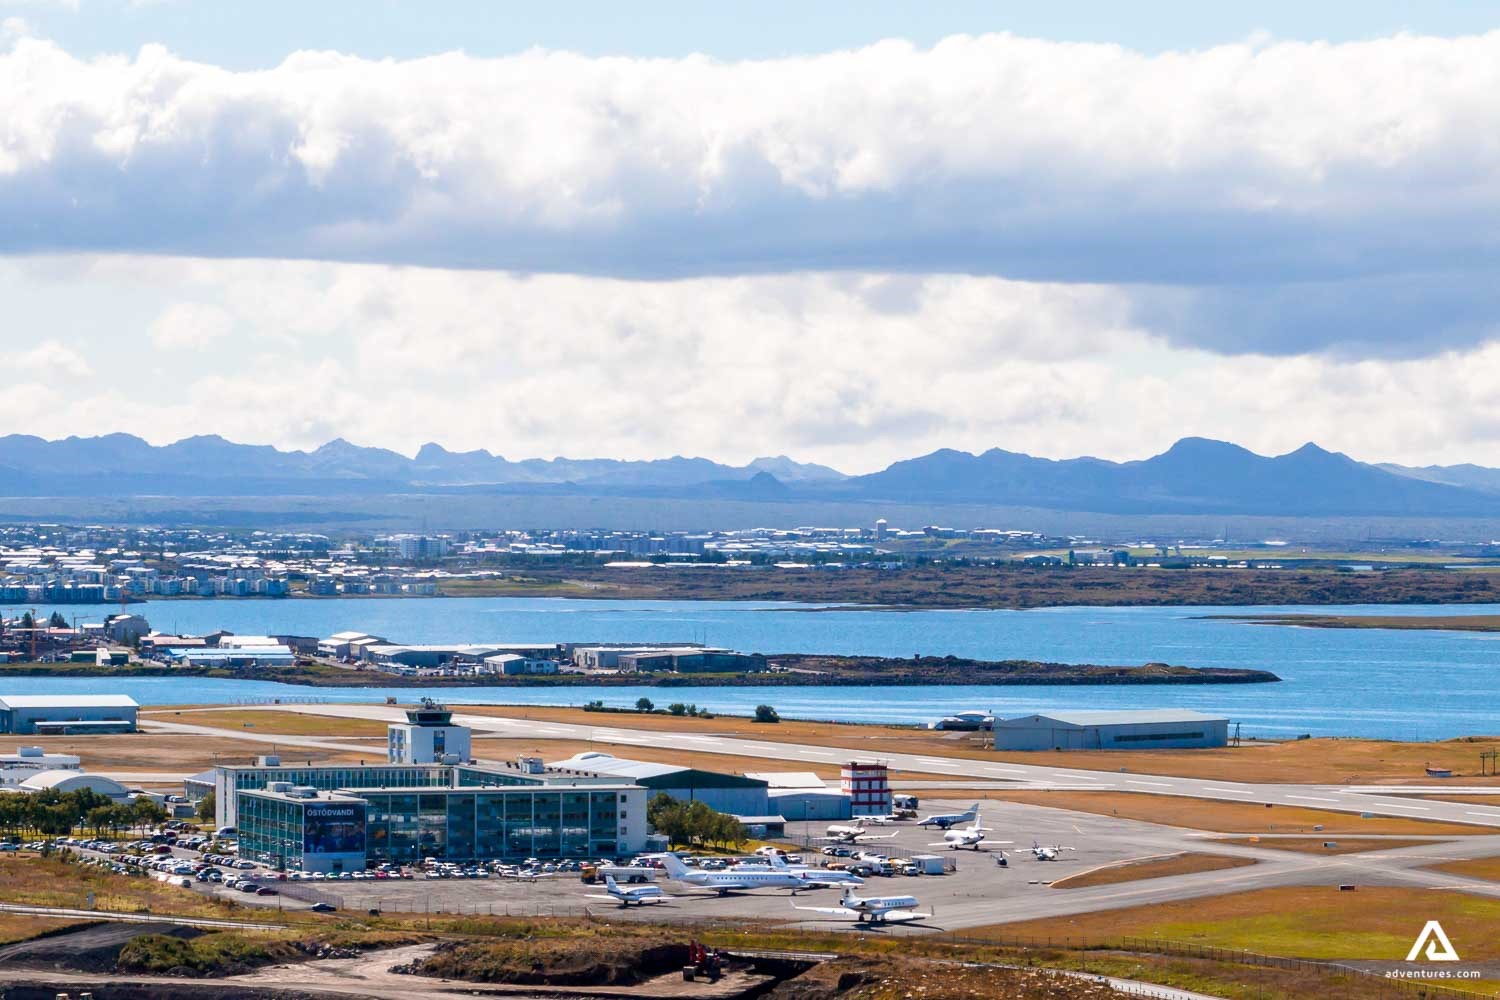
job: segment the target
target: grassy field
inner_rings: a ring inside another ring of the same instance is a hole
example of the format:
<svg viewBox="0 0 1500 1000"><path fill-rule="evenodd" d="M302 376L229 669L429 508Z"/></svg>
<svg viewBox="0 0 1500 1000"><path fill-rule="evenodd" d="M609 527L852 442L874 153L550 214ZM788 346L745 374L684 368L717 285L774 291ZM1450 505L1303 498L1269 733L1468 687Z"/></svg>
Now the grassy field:
<svg viewBox="0 0 1500 1000"><path fill-rule="evenodd" d="M1277 888L1002 925L964 932L972 936L1111 942L1124 937L1154 938L1272 955L1318 959L1360 959L1401 961L1428 920L1439 919L1460 955L1467 961L1500 960L1500 938L1492 933L1500 917L1500 900L1434 890L1362 886L1352 893L1322 886Z"/></svg>
<svg viewBox="0 0 1500 1000"><path fill-rule="evenodd" d="M1434 843L1434 841L1413 839L1395 839L1347 838L1331 837L1326 840L1320 837L1300 838L1266 837L1252 837L1225 840L1220 842L1244 846L1249 846L1302 853L1330 855L1343 855L1418 846ZM1325 843L1334 843L1335 847L1325 847Z"/></svg>
<svg viewBox="0 0 1500 1000"><path fill-rule="evenodd" d="M1195 750L996 752L984 736L904 727L786 720L770 726L741 717L719 716L708 720L636 713L593 713L570 707L462 706L463 713L601 727L727 736L743 736L767 741L843 747L874 754L899 752L1051 766L1205 778L1216 780L1294 783L1394 783L1426 781L1425 766L1447 767L1467 780L1500 786L1500 776L1478 776L1481 750L1500 748L1500 738L1419 743L1350 739L1320 739Z"/></svg>
<svg viewBox="0 0 1500 1000"><path fill-rule="evenodd" d="M1051 883L1052 889L1069 889L1121 883L1177 875L1245 867L1257 863L1251 859L1190 852L1167 856L1125 861L1077 874Z"/></svg>
<svg viewBox="0 0 1500 1000"><path fill-rule="evenodd" d="M231 709L208 711L170 709L141 712L141 719L158 719L167 722L227 729L248 729L260 734L274 734L336 738L385 738L388 729L385 723L372 720L313 715L289 711L246 709Z"/></svg>
<svg viewBox="0 0 1500 1000"><path fill-rule="evenodd" d="M986 791L982 798L1107 815L1172 826L1224 833L1314 833L1332 839L1349 834L1416 835L1420 836L1481 835L1492 833L1491 828L1404 818L1378 817L1363 819L1357 814L1277 805L1270 809L1263 805L1127 792L1058 791Z"/></svg>
<svg viewBox="0 0 1500 1000"><path fill-rule="evenodd" d="M580 708L493 705L456 707L461 713L604 728L753 738L757 740L848 748L862 755L905 753L1040 765L1238 781L1297 783L1425 783L1425 766L1447 767L1468 783L1500 785L1500 776L1478 774L1480 751L1500 748L1500 738L1479 738L1421 743L1350 739L1320 739L1197 750L1118 751L996 752L982 735L894 726L786 720L776 724L761 724L744 717L722 716L706 719L631 712L585 712ZM257 732L366 736L384 733L352 721L313 715L314 724L281 717L298 714L290 707L284 710L236 710L207 712L190 719L197 724L220 726L225 716L256 722ZM170 721L190 721L182 717L156 712L144 714ZM1437 796L1458 801L1469 801L1461 796ZM274 724L257 720L261 715L275 720ZM655 699L661 706L670 702L669 697ZM185 717L192 709L178 709Z"/></svg>
<svg viewBox="0 0 1500 1000"><path fill-rule="evenodd" d="M1500 883L1500 857L1491 857L1448 862L1432 866L1434 870Z"/></svg>
<svg viewBox="0 0 1500 1000"><path fill-rule="evenodd" d="M273 752L274 748L265 743L234 739L229 731L222 737L162 734L142 732L133 734L57 737L25 736L24 743L43 747L47 752L76 754L81 757L89 771L126 771L195 773L218 763L248 763L256 756ZM356 759L357 755L314 749L298 748L290 752L297 760L342 761Z"/></svg>
<svg viewBox="0 0 1500 1000"><path fill-rule="evenodd" d="M189 890L142 876L117 875L94 867L68 863L58 858L8 854L0 856L0 902L67 908L86 908L89 893L95 894L95 909L118 912L146 912L164 915L264 921L305 919L316 915L288 911L283 914L272 908L242 906L229 900L213 899Z"/></svg>
<svg viewBox="0 0 1500 1000"><path fill-rule="evenodd" d="M893 571L871 569L823 570L726 569L721 567L644 568L566 567L529 573L529 584L506 583L505 595L559 596L569 590L593 598L799 601L810 603L855 603L882 606L1023 608L1060 606L1483 603L1500 603L1500 576L1485 570L1402 569L1371 573L1351 573L1328 569L1295 568L1262 570L1217 569L1181 570L931 564Z"/></svg>
<svg viewBox="0 0 1500 1000"><path fill-rule="evenodd" d="M41 934L50 932L81 922L73 919L59 919L18 914L0 913L0 945L31 938ZM0 887L0 897L4 894L3 887Z"/></svg>

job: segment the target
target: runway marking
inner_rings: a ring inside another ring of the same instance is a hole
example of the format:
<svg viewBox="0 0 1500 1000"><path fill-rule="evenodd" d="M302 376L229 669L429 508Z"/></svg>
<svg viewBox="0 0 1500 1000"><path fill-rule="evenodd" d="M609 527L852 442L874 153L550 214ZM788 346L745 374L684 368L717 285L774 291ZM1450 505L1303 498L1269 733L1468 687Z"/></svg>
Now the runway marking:
<svg viewBox="0 0 1500 1000"><path fill-rule="evenodd" d="M1500 818L1500 813L1493 812L1466 811L1466 815L1479 816L1489 818Z"/></svg>
<svg viewBox="0 0 1500 1000"><path fill-rule="evenodd" d="M1382 804L1380 808L1401 810L1420 811L1425 812L1430 811L1428 807L1422 806L1416 806L1393 804Z"/></svg>
<svg viewBox="0 0 1500 1000"><path fill-rule="evenodd" d="M1242 795L1254 795L1253 791L1241 789L1234 789L1210 786L1206 786L1203 791L1215 793Z"/></svg>
<svg viewBox="0 0 1500 1000"><path fill-rule="evenodd" d="M1297 800L1338 804L1340 800L1332 798L1289 794L1285 798Z"/></svg>
<svg viewBox="0 0 1500 1000"><path fill-rule="evenodd" d="M1171 787L1171 783L1167 782L1141 781L1143 780L1126 779L1125 783L1129 784L1154 787Z"/></svg>

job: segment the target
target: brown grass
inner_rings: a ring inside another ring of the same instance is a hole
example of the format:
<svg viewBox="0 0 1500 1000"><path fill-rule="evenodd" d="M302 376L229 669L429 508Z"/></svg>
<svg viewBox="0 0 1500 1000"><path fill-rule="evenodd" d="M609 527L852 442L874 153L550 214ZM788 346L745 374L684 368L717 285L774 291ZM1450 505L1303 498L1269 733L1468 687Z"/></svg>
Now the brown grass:
<svg viewBox="0 0 1500 1000"><path fill-rule="evenodd" d="M1500 856L1447 862L1432 866L1433 870L1500 883Z"/></svg>
<svg viewBox="0 0 1500 1000"><path fill-rule="evenodd" d="M579 708L512 706L462 706L463 713L613 728L755 738L767 741L851 748L863 754L909 753L1050 766L1201 778L1216 780L1291 783L1425 783L1425 766L1448 767L1468 781L1500 785L1500 776L1478 776L1480 750L1500 748L1500 738L1420 743L1348 739L1321 739L1196 750L1118 751L997 752L975 734L947 733L904 727L785 720L775 725L757 724L746 718L721 716L708 720L630 713L590 713ZM671 700L667 693L653 700L664 704ZM774 691L766 697L774 704Z"/></svg>
<svg viewBox="0 0 1500 1000"><path fill-rule="evenodd" d="M42 933L73 925L80 922L74 919L64 919L32 916L22 914L0 913L0 944L6 944L31 938Z"/></svg>
<svg viewBox="0 0 1500 1000"><path fill-rule="evenodd" d="M1327 840L1316 838L1251 837L1230 839L1220 842L1242 846L1249 846L1309 854L1342 855L1427 845L1436 842L1425 840L1348 838L1331 837ZM1335 843L1335 847L1329 848L1323 845L1330 842Z"/></svg>
<svg viewBox="0 0 1500 1000"><path fill-rule="evenodd" d="M206 711L162 710L142 714L143 718L175 723L233 730L242 729L260 734L274 734L331 738L385 738L388 724L373 720L304 714L293 711L241 709Z"/></svg>
<svg viewBox="0 0 1500 1000"><path fill-rule="evenodd" d="M1358 814L1277 805L1269 809L1265 805L1129 792L1058 791L986 791L980 797L1106 815L1185 828L1228 833L1314 833L1331 839L1353 833L1439 836L1489 834L1490 828L1415 819L1384 817L1360 818Z"/></svg>
<svg viewBox="0 0 1500 1000"><path fill-rule="evenodd" d="M298 918L299 914L281 914L274 909L244 907L230 901L215 899L143 876L118 875L98 868L33 855L20 857L0 855L0 902L67 908L87 908L88 894L95 894L95 909L118 912L146 912L171 915L253 920L261 922Z"/></svg>
<svg viewBox="0 0 1500 1000"><path fill-rule="evenodd" d="M1113 884L1178 875L1238 868L1256 864L1253 859L1189 852L1169 856L1130 860L1083 872L1051 883L1052 889L1068 889Z"/></svg>
<svg viewBox="0 0 1500 1000"><path fill-rule="evenodd" d="M142 733L75 737L24 737L25 744L42 746L47 752L78 754L90 771L127 771L196 773L218 762L249 762L256 756L274 752L270 744L234 739L228 731L224 738L182 734ZM354 759L354 755L312 749L292 751L298 759L312 759L316 761Z"/></svg>
<svg viewBox="0 0 1500 1000"><path fill-rule="evenodd" d="M1500 917L1500 900L1435 890L1363 886L1350 893L1331 886L1266 889L965 930L965 935L1018 939L1110 943L1125 937L1152 938L1292 957L1402 960L1427 920L1440 920L1460 955L1469 962L1500 959L1500 939L1491 932Z"/></svg>

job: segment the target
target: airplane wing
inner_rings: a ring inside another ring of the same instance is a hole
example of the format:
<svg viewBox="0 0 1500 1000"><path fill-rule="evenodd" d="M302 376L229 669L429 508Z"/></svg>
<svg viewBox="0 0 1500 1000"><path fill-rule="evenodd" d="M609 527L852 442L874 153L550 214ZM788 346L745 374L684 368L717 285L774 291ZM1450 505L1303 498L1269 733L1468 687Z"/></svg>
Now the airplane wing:
<svg viewBox="0 0 1500 1000"><path fill-rule="evenodd" d="M855 837L856 841L893 839L900 835L899 831L886 835L882 835L860 834Z"/></svg>
<svg viewBox="0 0 1500 1000"><path fill-rule="evenodd" d="M814 907L798 906L794 905L793 909L830 915L848 917L855 917L860 914L856 911L843 907Z"/></svg>
<svg viewBox="0 0 1500 1000"><path fill-rule="evenodd" d="M903 911L890 911L884 914L882 918L888 922L902 922L922 920L932 918L933 914L929 912L920 912L905 910Z"/></svg>
<svg viewBox="0 0 1500 1000"><path fill-rule="evenodd" d="M636 904L641 902L652 903L669 900L675 897L664 895L650 895L652 896L634 897L629 901ZM587 895L583 898L594 900L621 902L621 900L617 897L605 894L598 895Z"/></svg>

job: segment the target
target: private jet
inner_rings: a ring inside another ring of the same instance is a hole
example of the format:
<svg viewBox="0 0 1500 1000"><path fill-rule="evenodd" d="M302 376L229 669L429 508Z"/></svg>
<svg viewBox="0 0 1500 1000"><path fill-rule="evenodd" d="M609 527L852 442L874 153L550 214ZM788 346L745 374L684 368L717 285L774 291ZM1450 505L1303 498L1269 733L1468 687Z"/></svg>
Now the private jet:
<svg viewBox="0 0 1500 1000"><path fill-rule="evenodd" d="M838 886L860 886L864 884L864 879L849 872L814 868L804 865L789 865L781 855L775 855L770 858L768 867L772 870L784 871L802 878L808 887L819 888ZM741 869L746 866L736 866Z"/></svg>
<svg viewBox="0 0 1500 1000"><path fill-rule="evenodd" d="M733 870L719 872L697 871L690 870L676 855L669 853L661 856L668 877L686 886L711 889L717 892L721 897L735 891L747 891L763 888L788 888L794 896L798 891L811 887L807 881L791 871L746 866Z"/></svg>
<svg viewBox="0 0 1500 1000"><path fill-rule="evenodd" d="M617 899L623 908L627 908L632 904L639 905L660 902L670 899L659 886L649 884L626 887L619 886L612 875L605 875L605 883L607 895L587 897L598 899Z"/></svg>
<svg viewBox="0 0 1500 1000"><path fill-rule="evenodd" d="M920 820L917 825L921 827L936 826L940 829L945 830L959 824L972 822L976 819L980 803L976 802L963 813L949 814L937 814L929 816Z"/></svg>
<svg viewBox="0 0 1500 1000"><path fill-rule="evenodd" d="M980 843L986 840L985 834L987 830L981 824L980 816L976 810L973 822L969 826L945 831L941 842L928 844L929 847L947 847L954 850L969 847L976 851L980 850ZM1011 841L993 841L989 843L1004 844L1012 843Z"/></svg>
<svg viewBox="0 0 1500 1000"><path fill-rule="evenodd" d="M882 924L891 921L910 921L930 918L933 914L916 912L918 900L913 896L857 897L851 889L846 889L838 907L805 907L793 905L794 909L853 918L857 924Z"/></svg>
<svg viewBox="0 0 1500 1000"><path fill-rule="evenodd" d="M866 829L866 819L862 818L850 825L836 824L831 825L826 828L826 836L820 839L826 842L845 844L853 844L871 840L892 839L900 835L894 832L884 835L874 835Z"/></svg>

